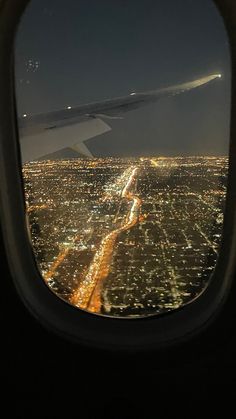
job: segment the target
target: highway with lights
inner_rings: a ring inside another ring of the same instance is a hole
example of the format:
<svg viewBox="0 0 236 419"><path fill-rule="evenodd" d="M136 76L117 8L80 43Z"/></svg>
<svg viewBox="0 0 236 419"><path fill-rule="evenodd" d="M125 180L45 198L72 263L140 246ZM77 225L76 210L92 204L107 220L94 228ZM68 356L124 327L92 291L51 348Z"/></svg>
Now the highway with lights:
<svg viewBox="0 0 236 419"><path fill-rule="evenodd" d="M132 187L137 176L138 168L136 167L128 170L128 177L126 183L123 188L121 194L121 198L129 200L131 203L131 207L121 226L108 233L103 239L85 276L82 280L78 288L71 298L71 303L81 308L86 309L92 312L98 313L101 308L101 293L103 282L108 276L114 247L118 236L121 232L129 229L135 225L138 221L139 211L141 204L141 199L133 194ZM125 173L125 179L127 176Z"/></svg>

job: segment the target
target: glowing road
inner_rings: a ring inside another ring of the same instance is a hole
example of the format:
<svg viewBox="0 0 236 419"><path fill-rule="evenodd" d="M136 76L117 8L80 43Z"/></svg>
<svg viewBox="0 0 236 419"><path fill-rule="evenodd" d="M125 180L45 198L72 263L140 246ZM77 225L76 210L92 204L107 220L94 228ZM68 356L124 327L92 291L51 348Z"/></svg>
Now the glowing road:
<svg viewBox="0 0 236 419"><path fill-rule="evenodd" d="M55 273L57 269L68 255L69 252L80 238L80 235L76 235L73 239L73 240L69 246L63 248L59 254L56 258L49 270L44 274L44 280L47 282L52 278Z"/></svg>
<svg viewBox="0 0 236 419"><path fill-rule="evenodd" d="M44 204L40 205L34 205L30 206L27 208L27 212L29 213L33 211L36 211L48 208L48 205Z"/></svg>
<svg viewBox="0 0 236 419"><path fill-rule="evenodd" d="M76 291L71 297L70 302L80 308L89 310L91 312L99 313L101 308L101 293L103 282L107 277L110 270L110 266L117 237L121 232L129 229L137 223L139 219L139 211L141 204L141 200L131 192L132 187L137 175L138 167L133 167L127 181L122 191L121 197L130 201L132 204L128 214L125 219L123 224L119 227L110 232L103 238L86 274Z"/></svg>

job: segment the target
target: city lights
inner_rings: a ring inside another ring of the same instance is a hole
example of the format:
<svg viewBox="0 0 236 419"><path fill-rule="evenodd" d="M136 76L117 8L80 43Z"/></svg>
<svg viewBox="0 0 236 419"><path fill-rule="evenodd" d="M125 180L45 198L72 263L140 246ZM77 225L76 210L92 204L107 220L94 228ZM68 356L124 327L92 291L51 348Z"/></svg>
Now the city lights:
<svg viewBox="0 0 236 419"><path fill-rule="evenodd" d="M81 309L100 314L120 317L133 317L153 315L178 308L196 298L206 287L217 260L221 236L227 180L228 157L168 157L152 156L135 158L113 158L46 160L25 164L23 169L27 208L34 252L39 268L46 283L60 298Z"/></svg>

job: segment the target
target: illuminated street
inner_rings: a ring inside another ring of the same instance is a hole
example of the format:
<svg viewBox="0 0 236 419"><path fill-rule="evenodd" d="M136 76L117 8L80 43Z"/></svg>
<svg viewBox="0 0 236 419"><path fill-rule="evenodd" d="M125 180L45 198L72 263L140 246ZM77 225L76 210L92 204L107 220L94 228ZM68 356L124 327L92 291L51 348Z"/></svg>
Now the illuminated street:
<svg viewBox="0 0 236 419"><path fill-rule="evenodd" d="M138 220L139 209L141 205L141 200L133 194L130 190L137 174L137 168L133 168L127 182L122 191L121 197L129 200L133 203L129 212L121 226L108 234L102 241L100 246L92 262L88 271L71 299L71 303L81 308L87 309L92 312L100 312L101 306L101 299L102 281L108 276L115 243L120 232L127 230L136 224Z"/></svg>

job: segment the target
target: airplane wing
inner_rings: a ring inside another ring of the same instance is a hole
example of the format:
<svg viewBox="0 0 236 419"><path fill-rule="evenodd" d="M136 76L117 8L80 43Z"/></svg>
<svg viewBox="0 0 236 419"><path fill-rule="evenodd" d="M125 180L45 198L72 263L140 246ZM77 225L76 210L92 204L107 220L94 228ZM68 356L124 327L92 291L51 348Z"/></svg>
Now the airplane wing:
<svg viewBox="0 0 236 419"><path fill-rule="evenodd" d="M46 155L67 147L77 151L83 156L92 157L92 154L86 146L85 141L91 138L95 137L111 130L111 127L103 120L116 119L122 119L126 113L156 102L162 97L173 96L200 87L222 76L219 74L215 74L192 81L173 86L145 92L132 92L129 95L86 104L71 108L72 107L43 114L34 115L30 116L26 115L19 119L19 125L22 159L23 163L29 161L34 160Z"/></svg>

